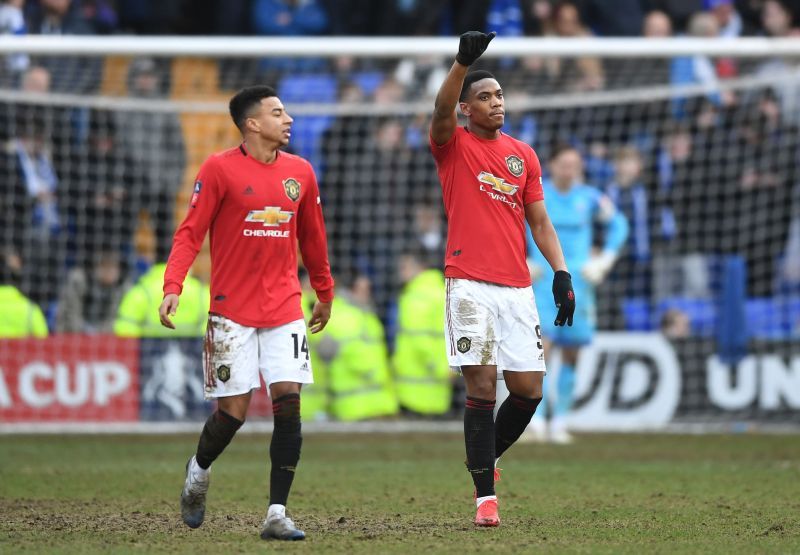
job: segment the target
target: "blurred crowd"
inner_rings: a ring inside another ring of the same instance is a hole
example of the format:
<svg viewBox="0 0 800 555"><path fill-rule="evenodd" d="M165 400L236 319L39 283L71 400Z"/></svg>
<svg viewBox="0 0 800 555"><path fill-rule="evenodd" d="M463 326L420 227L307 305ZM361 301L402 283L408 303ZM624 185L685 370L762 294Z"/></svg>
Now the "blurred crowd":
<svg viewBox="0 0 800 555"><path fill-rule="evenodd" d="M573 179L605 191L627 218L631 230L626 248L599 294L599 329L662 330L671 337L713 333L706 314L720 287L724 257L741 255L747 263L747 299L763 302L800 295L800 103L800 84L790 80L730 89L722 86L729 78L790 75L794 61L766 56L753 61L691 56L660 60L550 59L531 57L479 61L497 76L507 96L506 131L536 148L547 178L552 147L565 141L578 149L583 160ZM333 410L338 419L355 419L435 406L441 414L450 409L452 384L447 373L438 303L443 297L442 264L446 231L437 178L427 139L428 114L393 115L393 106L418 100L431 101L451 61L432 57L359 60L350 57L219 61L220 90L228 91L260 81L275 84L284 103L300 108L306 103L354 106L369 104L378 115L296 115L291 149L312 160L318 172L324 201L332 265L341 288L330 329L313 347L320 373L334 380L316 389L325 408L338 387L344 400L367 381L378 395ZM168 59L137 58L127 67L126 94L142 101L141 109L78 108L65 103L8 102L0 104L0 303L17 306L28 336L55 333L115 333L126 336L163 337L156 312L175 219L175 202L188 166L187 145L194 139L175 112L147 110L147 100L169 97L174 78ZM800 3L786 0L467 0L456 2L445 0L220 0L160 2L141 0L8 0L0 3L0 31L7 33L75 34L362 35L453 35L469 29L496 29L501 36L790 37L800 33ZM0 69L1 86L42 98L50 92L93 94L99 90L103 59L12 55ZM202 336L208 302L207 284L195 278L187 284L177 322L185 337ZM587 94L612 88L621 92L620 101L519 110L514 105L536 94ZM644 102L623 94L630 88L652 85L678 86L703 85L702 92L672 94ZM136 229L144 216L152 230L154 244L145 258L135 244ZM800 332L800 302L772 337L781 340ZM373 413L356 415L356 408L375 406ZM358 370L361 363L376 360L382 363ZM0 337L16 336L0 324Z"/></svg>
<svg viewBox="0 0 800 555"><path fill-rule="evenodd" d="M59 0L4 0L0 16L4 27L15 33L75 34L210 35L316 36L331 35L367 36L428 36L460 34L468 30L495 30L502 36L607 36L613 37L658 36L689 32L691 17L699 13L709 13L717 22L715 35L725 37L764 35L784 36L790 33L793 26L784 13L796 14L800 8L798 0L324 0Z"/></svg>

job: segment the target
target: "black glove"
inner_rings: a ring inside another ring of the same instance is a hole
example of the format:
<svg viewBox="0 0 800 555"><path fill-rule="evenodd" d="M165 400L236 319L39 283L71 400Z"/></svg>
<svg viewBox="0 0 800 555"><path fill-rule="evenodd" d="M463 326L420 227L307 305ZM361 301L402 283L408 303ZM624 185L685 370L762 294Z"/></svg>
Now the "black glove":
<svg viewBox="0 0 800 555"><path fill-rule="evenodd" d="M557 271L554 276L552 289L555 303L559 310L554 323L557 327L565 325L572 326L575 307L575 297L570 274L565 271Z"/></svg>
<svg viewBox="0 0 800 555"><path fill-rule="evenodd" d="M461 35L460 39L458 55L456 57L457 62L465 66L470 66L481 56L486 49L490 41L497 35L494 31L488 34L476 31L470 31Z"/></svg>

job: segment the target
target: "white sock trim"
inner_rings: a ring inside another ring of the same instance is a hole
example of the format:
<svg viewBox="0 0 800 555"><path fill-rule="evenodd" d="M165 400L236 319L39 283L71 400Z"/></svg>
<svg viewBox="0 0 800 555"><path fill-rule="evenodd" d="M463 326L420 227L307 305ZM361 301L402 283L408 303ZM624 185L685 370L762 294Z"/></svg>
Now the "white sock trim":
<svg viewBox="0 0 800 555"><path fill-rule="evenodd" d="M267 517L268 521L269 519L278 517L283 518L285 517L286 507L283 505L277 504L273 504L268 507Z"/></svg>
<svg viewBox="0 0 800 555"><path fill-rule="evenodd" d="M210 471L210 466L207 470L200 467L196 460L196 456L192 456L189 467L191 474L197 478L201 479L205 479Z"/></svg>
<svg viewBox="0 0 800 555"><path fill-rule="evenodd" d="M486 501L491 500L497 500L497 496L495 495L491 495L493 496L488 496L480 497L476 499L476 507L480 507L481 504Z"/></svg>

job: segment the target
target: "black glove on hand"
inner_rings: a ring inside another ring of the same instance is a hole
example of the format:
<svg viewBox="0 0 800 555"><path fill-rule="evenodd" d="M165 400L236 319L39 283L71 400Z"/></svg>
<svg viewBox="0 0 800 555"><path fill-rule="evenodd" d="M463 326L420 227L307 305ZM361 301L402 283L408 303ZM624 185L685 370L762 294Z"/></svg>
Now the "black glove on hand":
<svg viewBox="0 0 800 555"><path fill-rule="evenodd" d="M573 317L575 309L575 297L570 274L565 271L557 271L554 276L552 289L555 303L559 310L554 323L556 326L573 325Z"/></svg>
<svg viewBox="0 0 800 555"><path fill-rule="evenodd" d="M481 56L486 49L490 41L497 35L494 31L488 34L476 31L470 31L461 35L460 39L458 55L456 57L457 62L465 66L470 66Z"/></svg>

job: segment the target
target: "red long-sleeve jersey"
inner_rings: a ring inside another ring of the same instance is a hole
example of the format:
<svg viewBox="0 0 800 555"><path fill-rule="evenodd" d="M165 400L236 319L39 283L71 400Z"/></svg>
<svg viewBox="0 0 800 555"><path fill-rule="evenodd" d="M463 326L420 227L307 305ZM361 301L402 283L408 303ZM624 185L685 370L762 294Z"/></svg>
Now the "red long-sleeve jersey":
<svg viewBox="0 0 800 555"><path fill-rule="evenodd" d="M164 279L164 294L180 294L183 281L200 248L209 228L212 272L210 311L224 316L242 325L253 327L275 327L304 317L300 302L301 292L297 272L297 242L314 288L320 301L329 302L333 299L333 283L327 253L327 241L316 176L309 162L295 155L279 152L275 161L269 164L253 159L243 145L209 156L199 171L187 215L176 232Z"/></svg>

